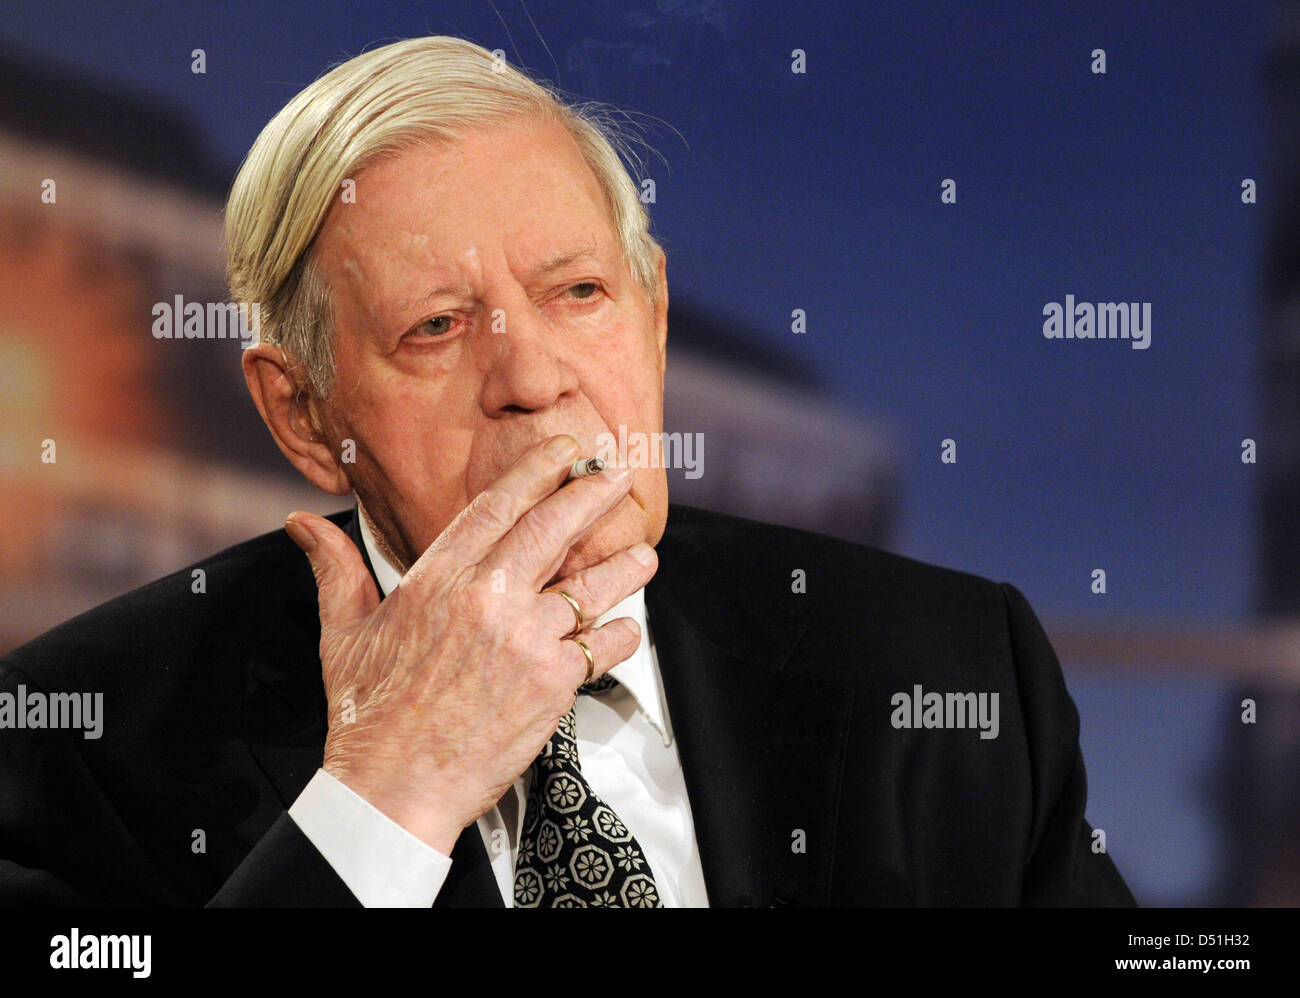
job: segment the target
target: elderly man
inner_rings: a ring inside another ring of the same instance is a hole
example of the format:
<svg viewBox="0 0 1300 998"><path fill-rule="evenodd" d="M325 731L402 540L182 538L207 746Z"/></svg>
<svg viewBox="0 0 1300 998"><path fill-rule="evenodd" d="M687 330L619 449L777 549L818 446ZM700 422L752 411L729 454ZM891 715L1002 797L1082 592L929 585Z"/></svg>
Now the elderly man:
<svg viewBox="0 0 1300 998"><path fill-rule="evenodd" d="M1048 642L1016 589L810 534L670 506L661 462L585 464L609 437L661 431L668 297L665 266L610 129L466 41L429 37L380 48L341 65L297 96L259 136L232 189L227 216L230 281L237 300L261 304L264 338L242 358L250 394L284 456L321 490L358 499L355 515L292 514L280 531L206 560L206 593L193 594L189 569L108 604L17 651L3 663L3 689L105 689L105 737L90 743L65 732L0 732L0 856L3 901L244 905L667 906L810 904L1132 904L1129 892L1084 819L1085 786L1076 715Z"/></svg>

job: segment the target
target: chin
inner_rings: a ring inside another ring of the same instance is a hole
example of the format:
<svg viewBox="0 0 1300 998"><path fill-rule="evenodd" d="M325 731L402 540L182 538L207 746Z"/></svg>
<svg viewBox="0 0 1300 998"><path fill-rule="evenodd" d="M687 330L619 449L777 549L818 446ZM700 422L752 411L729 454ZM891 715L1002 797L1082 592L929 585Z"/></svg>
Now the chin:
<svg viewBox="0 0 1300 998"><path fill-rule="evenodd" d="M598 520L569 550L557 573L548 585L598 563L608 557L641 541L657 542L658 537L652 537L647 527L646 514L629 498Z"/></svg>

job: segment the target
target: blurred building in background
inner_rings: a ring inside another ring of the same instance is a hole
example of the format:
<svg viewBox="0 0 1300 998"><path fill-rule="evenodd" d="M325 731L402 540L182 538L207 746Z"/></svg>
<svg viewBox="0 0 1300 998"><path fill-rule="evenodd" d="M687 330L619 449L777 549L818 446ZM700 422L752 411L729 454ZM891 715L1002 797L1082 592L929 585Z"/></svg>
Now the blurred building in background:
<svg viewBox="0 0 1300 998"><path fill-rule="evenodd" d="M221 300L221 177L214 175L193 129L166 109L10 59L0 63L0 515L9 527L0 554L0 647L9 648L90 607L241 537L260 532L286 504L317 502L316 497L258 466L257 415L237 396L239 340L160 340L152 337L153 304L179 294L196 301Z"/></svg>

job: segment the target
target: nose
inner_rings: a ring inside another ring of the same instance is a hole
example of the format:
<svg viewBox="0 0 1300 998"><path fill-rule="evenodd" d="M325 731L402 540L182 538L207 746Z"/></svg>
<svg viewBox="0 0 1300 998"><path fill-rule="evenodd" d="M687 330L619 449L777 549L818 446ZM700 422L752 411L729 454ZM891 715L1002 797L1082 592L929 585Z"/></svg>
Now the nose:
<svg viewBox="0 0 1300 998"><path fill-rule="evenodd" d="M484 412L491 417L499 417L514 413L544 410L578 389L578 376L565 361L563 330L556 328L525 294L520 293L508 302L497 301L489 322L489 331L481 339L485 352L485 377L481 388L480 403Z"/></svg>

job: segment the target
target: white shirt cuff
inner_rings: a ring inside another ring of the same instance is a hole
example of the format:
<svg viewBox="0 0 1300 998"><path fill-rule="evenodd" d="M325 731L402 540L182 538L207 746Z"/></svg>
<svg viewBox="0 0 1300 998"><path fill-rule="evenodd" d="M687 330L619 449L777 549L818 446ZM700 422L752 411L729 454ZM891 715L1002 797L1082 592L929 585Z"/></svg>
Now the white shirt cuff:
<svg viewBox="0 0 1300 998"><path fill-rule="evenodd" d="M288 814L364 907L431 907L448 874L452 860L411 834L337 779L319 768L290 809Z"/></svg>

